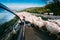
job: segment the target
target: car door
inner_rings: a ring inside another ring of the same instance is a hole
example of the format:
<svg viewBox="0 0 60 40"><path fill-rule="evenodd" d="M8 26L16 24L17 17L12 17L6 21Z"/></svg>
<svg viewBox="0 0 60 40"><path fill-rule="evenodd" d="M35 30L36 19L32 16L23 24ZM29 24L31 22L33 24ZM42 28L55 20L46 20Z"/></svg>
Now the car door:
<svg viewBox="0 0 60 40"><path fill-rule="evenodd" d="M18 28L19 24L18 25L19 18L17 16L10 12L2 8L0 8L0 39L4 39L2 40L8 39L5 37L9 37L7 36L11 34L10 33L13 29L15 32L14 28L15 29L17 30L19 27Z"/></svg>

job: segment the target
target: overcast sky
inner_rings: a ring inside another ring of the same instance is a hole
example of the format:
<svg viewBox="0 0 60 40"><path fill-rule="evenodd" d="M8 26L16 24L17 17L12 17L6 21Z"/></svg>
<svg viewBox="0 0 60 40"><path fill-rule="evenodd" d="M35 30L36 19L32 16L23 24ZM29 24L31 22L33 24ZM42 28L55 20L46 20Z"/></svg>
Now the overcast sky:
<svg viewBox="0 0 60 40"><path fill-rule="evenodd" d="M12 9L22 9L32 7L40 7L45 6L46 2L45 2L41 0L0 0L0 3L2 3Z"/></svg>

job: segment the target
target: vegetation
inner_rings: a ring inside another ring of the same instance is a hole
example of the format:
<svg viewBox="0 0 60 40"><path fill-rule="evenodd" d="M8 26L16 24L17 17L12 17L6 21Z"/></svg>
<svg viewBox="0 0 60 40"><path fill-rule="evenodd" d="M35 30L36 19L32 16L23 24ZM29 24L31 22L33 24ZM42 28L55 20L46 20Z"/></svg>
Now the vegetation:
<svg viewBox="0 0 60 40"><path fill-rule="evenodd" d="M51 10L54 14L55 15L60 15L60 1L58 0L52 0L54 1L49 4L45 6L47 8Z"/></svg>
<svg viewBox="0 0 60 40"><path fill-rule="evenodd" d="M32 13L39 13L37 14L42 13L42 14L48 11L49 13L50 11L50 9L48 9L45 7L33 7L35 8L31 7L33 8L28 8L24 10L21 11L24 11Z"/></svg>
<svg viewBox="0 0 60 40"><path fill-rule="evenodd" d="M0 37L5 33L7 32L5 30L9 29L8 30L8 31L12 29L10 28L12 28L16 25L13 25L17 22L18 18L19 17L15 17L9 21L4 23L5 24L0 24Z"/></svg>
<svg viewBox="0 0 60 40"><path fill-rule="evenodd" d="M43 14L47 12L48 13L53 12L55 16L56 15L60 15L60 1L58 0L53 0L53 1L48 3L48 4L43 7L36 7L28 8L21 11L24 11L32 13ZM45 1L47 0L42 0Z"/></svg>

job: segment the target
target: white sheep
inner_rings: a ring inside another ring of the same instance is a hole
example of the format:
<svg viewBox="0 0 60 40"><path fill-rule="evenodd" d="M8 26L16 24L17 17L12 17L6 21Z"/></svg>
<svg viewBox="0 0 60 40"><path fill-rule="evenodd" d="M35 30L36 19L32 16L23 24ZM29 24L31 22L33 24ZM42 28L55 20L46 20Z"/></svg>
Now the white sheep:
<svg viewBox="0 0 60 40"><path fill-rule="evenodd" d="M60 28L60 20L47 20L54 23L56 23Z"/></svg>
<svg viewBox="0 0 60 40"><path fill-rule="evenodd" d="M58 33L59 31L60 30L58 25L52 22L45 21L47 22L46 27L48 31L54 34Z"/></svg>
<svg viewBox="0 0 60 40"><path fill-rule="evenodd" d="M51 34L55 34L58 38L60 38L60 34L58 36L58 33L60 33L60 28L58 25L52 22L45 21L47 22L46 27L46 28Z"/></svg>
<svg viewBox="0 0 60 40"><path fill-rule="evenodd" d="M42 28L44 25L44 23L40 21L36 21L35 24L40 28Z"/></svg>
<svg viewBox="0 0 60 40"><path fill-rule="evenodd" d="M60 27L60 20L57 20L55 21L58 26Z"/></svg>

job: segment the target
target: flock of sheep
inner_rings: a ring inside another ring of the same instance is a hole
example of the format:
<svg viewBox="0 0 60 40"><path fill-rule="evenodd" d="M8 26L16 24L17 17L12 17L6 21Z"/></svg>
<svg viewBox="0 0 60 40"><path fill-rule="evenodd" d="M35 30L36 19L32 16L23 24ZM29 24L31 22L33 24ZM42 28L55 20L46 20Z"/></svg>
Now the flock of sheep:
<svg viewBox="0 0 60 40"><path fill-rule="evenodd" d="M34 16L36 15L31 15L31 13L25 12L19 12L21 13L16 13L20 18L22 21L24 16L25 18L25 20L30 22L31 24L38 25L36 26L40 29L44 27L48 30L47 31L51 33L51 34L55 34L59 39L60 37L60 20L50 20L46 21L44 20L40 17Z"/></svg>

